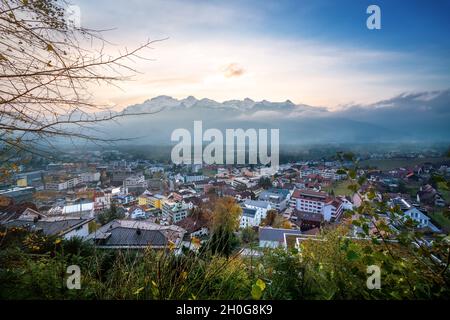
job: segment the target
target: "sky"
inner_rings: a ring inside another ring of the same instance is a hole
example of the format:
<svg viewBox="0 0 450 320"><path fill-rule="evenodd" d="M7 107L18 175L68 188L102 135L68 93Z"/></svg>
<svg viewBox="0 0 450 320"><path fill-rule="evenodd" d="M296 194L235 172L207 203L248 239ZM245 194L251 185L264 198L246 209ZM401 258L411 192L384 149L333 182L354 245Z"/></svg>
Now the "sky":
<svg viewBox="0 0 450 320"><path fill-rule="evenodd" d="M251 0L247 1L185 0L130 0L124 1L92 0L73 0L72 3L80 7L82 26L95 29L113 29L104 33L104 37L113 44L106 49L113 54L124 48L133 48L149 39L167 39L155 44L143 54L148 60L135 60L131 65L141 72L130 81L120 84L120 89L106 86L91 88L98 102L123 107L160 95L182 98L192 96L220 101L249 98L256 100L284 101L288 99L296 103L338 109L353 104L368 104L404 93L450 89L450 1L400 0L290 0ZM381 10L381 30L369 30L366 26L367 6L377 4Z"/></svg>

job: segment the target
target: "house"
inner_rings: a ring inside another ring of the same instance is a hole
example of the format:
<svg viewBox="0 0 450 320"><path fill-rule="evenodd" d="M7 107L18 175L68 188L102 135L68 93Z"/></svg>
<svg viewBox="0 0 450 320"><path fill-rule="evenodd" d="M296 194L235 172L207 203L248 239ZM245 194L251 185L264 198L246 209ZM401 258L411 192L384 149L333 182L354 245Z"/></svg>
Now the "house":
<svg viewBox="0 0 450 320"><path fill-rule="evenodd" d="M342 202L343 210L353 210L353 204L350 199L344 196L338 196L337 198Z"/></svg>
<svg viewBox="0 0 450 320"><path fill-rule="evenodd" d="M6 206L2 206L0 203L0 224L12 220L19 218L25 211L29 209L34 211L37 212L37 208L35 204L30 202L20 203L21 204L16 204L15 205L13 201L9 201L3 204L6 204Z"/></svg>
<svg viewBox="0 0 450 320"><path fill-rule="evenodd" d="M176 225L184 229L190 237L191 238L195 237L199 238L205 236L209 234L208 222L206 219L196 218L191 215L187 217L176 223Z"/></svg>
<svg viewBox="0 0 450 320"><path fill-rule="evenodd" d="M261 217L258 213L257 215L258 210L257 209L244 207L243 209L242 207L242 215L240 221L240 228L252 227L259 226L261 222Z"/></svg>
<svg viewBox="0 0 450 320"><path fill-rule="evenodd" d="M128 211L128 216L132 219L138 220L140 219L144 219L148 218L148 215L143 206L132 206Z"/></svg>
<svg viewBox="0 0 450 320"><path fill-rule="evenodd" d="M430 227L433 229L430 222L430 218L427 216L421 211L415 207L413 206L404 199L400 197L396 197L390 201L391 205L392 206L396 206L400 208L404 214L406 216L418 223L418 227L421 228Z"/></svg>
<svg viewBox="0 0 450 320"><path fill-rule="evenodd" d="M177 248L180 246L186 232L184 229L174 225L164 226L151 222L145 221L119 220L113 220L89 235L85 240L94 243L97 248L104 249L143 249L147 248L160 249L164 249L170 247Z"/></svg>
<svg viewBox="0 0 450 320"><path fill-rule="evenodd" d="M243 210L240 223L240 227L243 228L251 226L259 226L262 220L266 218L268 210L272 208L270 202L264 201L246 200L242 205Z"/></svg>
<svg viewBox="0 0 450 320"><path fill-rule="evenodd" d="M437 190L427 183L425 186L421 186L419 191L417 193L417 202L432 205L445 206L445 202L443 201L441 196L437 191Z"/></svg>
<svg viewBox="0 0 450 320"><path fill-rule="evenodd" d="M405 211L404 212L405 215L409 217L413 220L418 223L418 227L420 228L424 228L429 226L430 222L430 218L427 216L422 212L416 208L415 207L411 207L411 208Z"/></svg>
<svg viewBox="0 0 450 320"><path fill-rule="evenodd" d="M127 205L135 201L135 198L130 194L118 194L112 196L112 200L118 204Z"/></svg>
<svg viewBox="0 0 450 320"><path fill-rule="evenodd" d="M63 216L45 216L31 209L27 209L20 217L2 224L5 228L19 227L27 229L34 232L40 232L48 236L59 236L68 239L75 237L84 238L89 235L89 222L93 221L93 218L86 218Z"/></svg>
<svg viewBox="0 0 450 320"><path fill-rule="evenodd" d="M111 208L111 192L101 192L95 191L94 194L94 210L96 211L100 211L107 210Z"/></svg>
<svg viewBox="0 0 450 320"><path fill-rule="evenodd" d="M274 228L270 227L259 227L259 247L264 248L269 248L286 247L286 236L293 235L300 235L303 233L299 230L289 229Z"/></svg>

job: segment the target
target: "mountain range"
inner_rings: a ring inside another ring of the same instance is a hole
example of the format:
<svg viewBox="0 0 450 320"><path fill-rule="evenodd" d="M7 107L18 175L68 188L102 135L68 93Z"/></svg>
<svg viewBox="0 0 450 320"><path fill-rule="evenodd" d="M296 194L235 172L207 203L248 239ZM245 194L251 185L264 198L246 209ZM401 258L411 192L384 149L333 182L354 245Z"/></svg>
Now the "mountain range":
<svg viewBox="0 0 450 320"><path fill-rule="evenodd" d="M324 107L319 107L302 104L296 104L289 100L283 102L257 101L247 98L243 100L232 100L220 102L205 98L200 99L190 96L184 99L176 99L169 96L158 96L140 103L126 107L122 113L149 113L144 115L123 117L117 122L100 125L109 137L137 137L134 141L138 144L171 144L170 138L172 130L184 127L192 132L194 120L203 120L203 129L216 128L220 130L242 128L268 129L275 128L280 129L280 144L344 143L441 142L450 141L450 90L430 91L414 93L405 93L389 99L366 105L354 104L343 106L334 110Z"/></svg>

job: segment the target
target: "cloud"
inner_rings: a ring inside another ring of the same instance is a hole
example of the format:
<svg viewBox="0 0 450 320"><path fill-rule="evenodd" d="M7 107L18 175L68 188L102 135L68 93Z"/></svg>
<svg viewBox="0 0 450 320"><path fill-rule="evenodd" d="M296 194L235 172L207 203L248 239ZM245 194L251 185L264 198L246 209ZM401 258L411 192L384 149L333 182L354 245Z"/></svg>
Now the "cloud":
<svg viewBox="0 0 450 320"><path fill-rule="evenodd" d="M227 78L238 77L244 74L245 70L240 66L236 63L231 63L223 69L224 75Z"/></svg>
<svg viewBox="0 0 450 320"><path fill-rule="evenodd" d="M149 37L159 39L168 36L168 40L155 44L154 50L143 52L144 57L156 60L151 62L136 60L132 66L141 73L130 82L120 84L121 90L116 90L111 86L92 89L97 100L111 100L126 106L126 97L131 97L129 102L135 102L134 96L146 97L165 95L179 97L191 95L206 96L219 101L249 97L256 100L265 99L279 101L290 99L295 102L323 106L336 110L344 104L366 104L407 91L445 89L450 78L432 68L436 61L417 53L400 49L375 48L357 43L325 41L302 36L278 36L272 33L260 33L257 27L267 23L264 9L259 6L244 6L231 2L176 0L170 2L162 0L148 1L130 0L126 6L112 5L106 0L91 1L75 0L81 3L83 22L95 29L104 29L110 26L119 28L107 33L107 39L119 45L111 46L109 54L115 55L119 47L133 48Z"/></svg>

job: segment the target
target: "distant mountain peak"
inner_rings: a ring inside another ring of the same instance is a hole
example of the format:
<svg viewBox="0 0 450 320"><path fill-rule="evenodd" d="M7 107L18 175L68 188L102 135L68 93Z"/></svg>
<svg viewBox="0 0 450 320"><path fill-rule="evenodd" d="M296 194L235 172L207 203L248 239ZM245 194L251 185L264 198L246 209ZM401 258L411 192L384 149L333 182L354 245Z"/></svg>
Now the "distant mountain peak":
<svg viewBox="0 0 450 320"><path fill-rule="evenodd" d="M183 99L179 100L170 96L164 95L160 95L147 100L141 104L138 104L130 106L125 109L126 111L143 112L153 111L163 109L174 109L178 108L185 109L193 109L197 108L208 109L219 109L236 110L236 112L247 112L261 110L271 110L271 109L280 111L285 110L287 111L297 107L290 99L283 102L273 102L266 100L264 100L257 102L247 97L242 100L237 99L220 102L207 98L198 99L191 95Z"/></svg>

